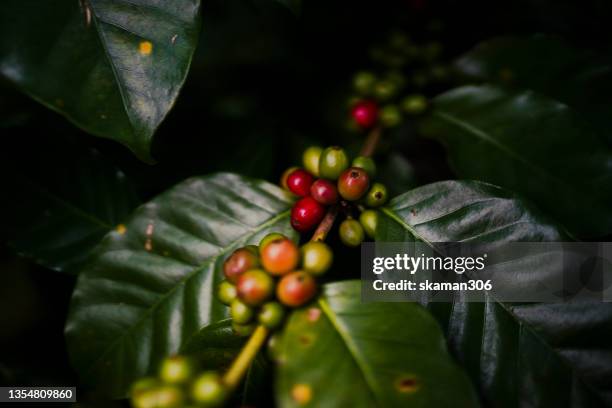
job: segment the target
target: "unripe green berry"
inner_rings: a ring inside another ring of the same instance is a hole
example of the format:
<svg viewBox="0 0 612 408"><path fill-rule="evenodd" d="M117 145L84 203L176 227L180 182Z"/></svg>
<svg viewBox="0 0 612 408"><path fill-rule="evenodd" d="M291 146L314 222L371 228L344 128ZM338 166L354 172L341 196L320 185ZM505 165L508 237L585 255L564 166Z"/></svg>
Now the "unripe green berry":
<svg viewBox="0 0 612 408"><path fill-rule="evenodd" d="M261 254L263 250L270 242L281 239L285 239L286 237L282 234L274 232L268 234L262 238L259 244L259 253Z"/></svg>
<svg viewBox="0 0 612 408"><path fill-rule="evenodd" d="M370 179L374 178L376 174L376 165L373 159L369 157L363 156L359 156L354 159L352 163L352 167L362 168L367 172Z"/></svg>
<svg viewBox="0 0 612 408"><path fill-rule="evenodd" d="M217 291L217 296L220 301L225 305L229 305L236 299L237 293L235 285L228 281L224 279L219 285Z"/></svg>
<svg viewBox="0 0 612 408"><path fill-rule="evenodd" d="M337 179L340 175L349 165L349 161L345 151L339 147L335 146L326 148L321 155L319 163L319 177L325 178L333 180Z"/></svg>
<svg viewBox="0 0 612 408"><path fill-rule="evenodd" d="M403 99L402 103L402 107L404 111L412 115L417 115L422 114L426 110L428 105L427 100L424 96L419 94L410 95Z"/></svg>
<svg viewBox="0 0 612 408"><path fill-rule="evenodd" d="M156 392L157 396L157 403L156 408L181 408L184 406L185 398L183 391L179 388L175 386L169 386L168 385L159 387Z"/></svg>
<svg viewBox="0 0 612 408"><path fill-rule="evenodd" d="M366 195L365 200L365 204L369 207L377 207L384 204L388 198L388 194L387 189L385 185L381 183L374 183Z"/></svg>
<svg viewBox="0 0 612 408"><path fill-rule="evenodd" d="M157 408L158 393L156 388L150 388L131 395L130 400L132 408Z"/></svg>
<svg viewBox="0 0 612 408"><path fill-rule="evenodd" d="M384 101L392 98L397 92L398 88L394 82L389 80L383 80L377 82L374 87L374 96L379 100Z"/></svg>
<svg viewBox="0 0 612 408"><path fill-rule="evenodd" d="M311 146L304 151L302 159L302 162L305 169L314 176L317 177L319 176L319 162L323 149L318 146Z"/></svg>
<svg viewBox="0 0 612 408"><path fill-rule="evenodd" d="M252 320L254 313L253 309L239 299L235 299L231 304L230 308L231 306L230 313L233 321L239 324L244 324L248 323Z"/></svg>
<svg viewBox="0 0 612 408"><path fill-rule="evenodd" d="M156 387L160 385L159 379L152 377L145 377L136 381L131 385L130 390L130 396L135 397L136 395L148 390L154 389Z"/></svg>
<svg viewBox="0 0 612 408"><path fill-rule="evenodd" d="M395 127L401 123L402 117L400 110L396 105L387 105L382 107L380 111L380 120L382 124L386 127Z"/></svg>
<svg viewBox="0 0 612 408"><path fill-rule="evenodd" d="M364 229L366 234L371 238L375 238L378 220L378 212L375 210L365 210L360 214L359 221Z"/></svg>
<svg viewBox="0 0 612 408"><path fill-rule="evenodd" d="M284 318L285 312L284 308L280 303L276 302L269 302L262 305L260 312L259 310L258 319L259 323L265 326L270 329L278 328L282 322Z"/></svg>
<svg viewBox="0 0 612 408"><path fill-rule="evenodd" d="M361 224L357 221L353 219L346 219L340 224L339 231L340 236L341 240L344 244L348 246L353 247L359 246L364 239L364 230Z"/></svg>
<svg viewBox="0 0 612 408"><path fill-rule="evenodd" d="M189 358L177 355L175 356L171 356L163 360L160 366L159 373L159 377L164 383L177 385L186 383L191 380L191 378L195 371L193 363Z"/></svg>
<svg viewBox="0 0 612 408"><path fill-rule="evenodd" d="M314 241L304 244L301 249L302 257L302 266L304 270L316 276L324 274L331 267L333 260L333 253L329 246L323 242Z"/></svg>
<svg viewBox="0 0 612 408"><path fill-rule="evenodd" d="M227 396L227 390L218 373L210 371L212 372L206 372L197 377L192 386L191 391L192 399L198 404L205 407L217 407L224 403Z"/></svg>
<svg viewBox="0 0 612 408"><path fill-rule="evenodd" d="M253 333L257 326L257 324L253 322L254 323L243 324L239 324L235 322L232 322L232 327L234 331L237 335L241 337L245 337L249 336Z"/></svg>
<svg viewBox="0 0 612 408"><path fill-rule="evenodd" d="M368 71L360 71L354 75L353 80L353 86L356 91L362 94L366 95L371 93L373 86L376 81L376 76L372 72Z"/></svg>

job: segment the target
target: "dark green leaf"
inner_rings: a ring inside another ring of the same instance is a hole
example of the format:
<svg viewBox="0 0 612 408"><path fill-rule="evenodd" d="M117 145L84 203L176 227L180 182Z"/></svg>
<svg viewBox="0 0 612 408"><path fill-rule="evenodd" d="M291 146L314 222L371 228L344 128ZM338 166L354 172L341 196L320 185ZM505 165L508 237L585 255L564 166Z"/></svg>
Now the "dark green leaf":
<svg viewBox="0 0 612 408"><path fill-rule="evenodd" d="M469 86L453 90L435 98L433 112L425 123L424 130L426 134L442 141L448 149L451 165L462 178L478 179L496 184L524 195L572 231L583 236L601 236L612 232L612 167L612 154L600 140L595 131L566 105L532 92L512 92L489 86Z"/></svg>
<svg viewBox="0 0 612 408"><path fill-rule="evenodd" d="M199 0L168 1L148 0L131 1L87 0L58 2L7 0L0 3L0 72L37 100L62 114L77 125L93 134L121 142L143 159L150 160L150 144L154 132L171 108L185 79L196 44L199 30Z"/></svg>
<svg viewBox="0 0 612 408"><path fill-rule="evenodd" d="M470 80L495 82L515 87L531 89L557 99L578 111L586 119L601 130L603 139L612 142L612 129L609 118L609 107L612 102L612 60L589 51L576 48L556 37L539 35L532 37L500 37L482 43L456 61L456 68Z"/></svg>
<svg viewBox="0 0 612 408"><path fill-rule="evenodd" d="M75 290L66 328L66 335L71 358L84 383L113 396L123 396L131 381L154 370L161 358L175 352L200 329L226 317L228 309L216 300L213 292L222 275L221 267L225 258L238 247L257 242L267 233L277 231L295 238L295 233L289 223L289 211L292 201L288 194L272 184L227 173L193 178L176 186L138 209L127 223L125 233L111 232L95 252L95 259L80 276Z"/></svg>
<svg viewBox="0 0 612 408"><path fill-rule="evenodd" d="M31 258L36 262L55 270L76 273L87 260L94 248L106 233L118 226L139 203L133 189L123 173L93 150L74 149L65 144L58 149L50 148L40 152L29 151L28 158L37 162L37 167L18 159L18 163L3 162L2 170L5 193L0 198L0 207L4 216L1 229L3 238L21 254Z"/></svg>
<svg viewBox="0 0 612 408"><path fill-rule="evenodd" d="M445 328L451 348L478 384L484 400L490 405L504 407L531 406L549 406L564 407L601 406L602 402L612 403L612 348L609 339L612 334L612 304L601 303L559 304L502 304L491 298L485 303L465 303L458 295L452 303L430 303L428 307ZM556 241L565 239L556 227L540 217L513 196L492 185L469 181L450 181L436 183L415 189L392 200L382 213L377 232L377 240L401 242L418 239L432 244L436 242L469 241L488 243L493 247L511 241ZM517 287L531 285L517 278Z"/></svg>
<svg viewBox="0 0 612 408"><path fill-rule="evenodd" d="M478 402L469 381L447 352L442 333L436 321L419 305L412 303L361 303L360 281L346 281L325 285L323 293L316 305L294 312L283 332L278 364L276 391L279 405L285 407L374 407L416 406L429 407L477 407Z"/></svg>

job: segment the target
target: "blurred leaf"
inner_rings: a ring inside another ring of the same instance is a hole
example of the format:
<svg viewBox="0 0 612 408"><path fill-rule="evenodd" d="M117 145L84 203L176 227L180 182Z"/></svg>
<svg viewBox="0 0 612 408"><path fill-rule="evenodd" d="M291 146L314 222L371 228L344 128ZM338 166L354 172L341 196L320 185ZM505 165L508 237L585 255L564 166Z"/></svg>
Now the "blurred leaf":
<svg viewBox="0 0 612 408"><path fill-rule="evenodd" d="M601 136L612 145L612 126L609 119L609 108L612 103L612 60L589 51L575 48L557 37L539 35L531 37L498 37L482 43L460 58L455 64L458 70L470 80L494 82L520 88L528 88L561 101L579 112L587 120L602 131Z"/></svg>
<svg viewBox="0 0 612 408"><path fill-rule="evenodd" d="M78 126L95 135L116 140L127 146L143 160L150 160L150 144L155 131L173 105L186 76L199 33L199 0L177 1L142 0L137 2L128 1L84 0L67 2L6 0L0 3L0 72L14 82L35 99L65 116Z"/></svg>
<svg viewBox="0 0 612 408"><path fill-rule="evenodd" d="M417 186L417 182L414 167L411 162L402 155L397 153L390 153L377 169L378 177L387 187L390 196L394 196Z"/></svg>
<svg viewBox="0 0 612 408"><path fill-rule="evenodd" d="M445 328L451 349L478 385L486 405L502 407L533 406L567 407L600 406L612 403L612 348L609 339L612 334L612 303L519 304L500 303L491 297L484 303L469 303L464 301L459 291L452 303L431 303L427 306ZM383 242L404 242L418 240L430 243L472 241L490 244L491 248L510 242L558 241L565 238L556 227L536 214L515 197L492 185L473 181L450 181L436 183L418 188L393 199L380 217L376 240ZM515 276L517 287L534 285L524 278L533 279L534 274Z"/></svg>
<svg viewBox="0 0 612 408"><path fill-rule="evenodd" d="M22 157L17 163L3 162L3 180L5 192L0 199L0 206L4 215L1 225L2 237L22 255L31 258L36 262L57 271L77 273L105 234L119 225L138 204L138 199L131 185L123 173L93 150L75 149L63 143L58 151L51 149L40 152L30 152L28 158L36 162L36 167L24 162ZM18 154L15 149L9 154ZM39 148L46 148L41 142Z"/></svg>
<svg viewBox="0 0 612 408"><path fill-rule="evenodd" d="M361 303L360 281L346 281L326 285L316 305L295 311L283 331L276 386L277 402L284 407L302 406L323 407L421 406L434 407L475 407L479 405L470 382L448 354L442 333L436 321L419 305L412 303Z"/></svg>
<svg viewBox="0 0 612 408"><path fill-rule="evenodd" d="M222 275L222 262L237 247L258 242L267 232L278 231L292 237L297 236L289 224L289 209L293 200L279 188L269 183L226 173L188 179L139 208L126 224L123 234L117 231L110 233L96 250L94 259L80 276L74 294L66 328L66 336L72 361L84 383L114 397L122 397L133 380L153 371L164 356L178 352L183 344L202 328L226 317L228 309L216 300L213 292Z"/></svg>
<svg viewBox="0 0 612 408"><path fill-rule="evenodd" d="M298 15L300 14L302 6L301 1L302 0L275 0L279 3L283 5L289 9L293 14Z"/></svg>
<svg viewBox="0 0 612 408"><path fill-rule="evenodd" d="M447 148L452 166L460 177L488 181L522 194L553 216L572 231L582 236L602 236L612 232L612 154L597 136L597 132L568 106L533 92L512 92L489 86L467 86L450 91L434 99L432 115L425 121L424 133L443 142Z"/></svg>

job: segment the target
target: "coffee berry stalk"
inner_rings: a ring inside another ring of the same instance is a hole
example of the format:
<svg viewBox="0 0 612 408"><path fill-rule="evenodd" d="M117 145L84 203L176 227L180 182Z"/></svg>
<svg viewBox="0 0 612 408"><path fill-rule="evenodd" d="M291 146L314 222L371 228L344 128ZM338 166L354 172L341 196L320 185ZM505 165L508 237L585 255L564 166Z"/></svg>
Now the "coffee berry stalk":
<svg viewBox="0 0 612 408"><path fill-rule="evenodd" d="M302 159L303 168L293 166L285 172L280 186L299 197L293 206L291 213L291 224L295 230L301 233L309 232L319 225L332 208L341 207L346 214L351 214L382 206L388 200L388 193L384 184L375 181L376 173L376 164L371 157L364 155L356 157L351 160L345 150L337 146L326 147L312 146L304 151ZM372 238L376 230L372 228L371 215L367 229L357 220L339 225L340 240L348 246L359 246L366 235ZM378 136L379 129L374 129L371 134Z"/></svg>

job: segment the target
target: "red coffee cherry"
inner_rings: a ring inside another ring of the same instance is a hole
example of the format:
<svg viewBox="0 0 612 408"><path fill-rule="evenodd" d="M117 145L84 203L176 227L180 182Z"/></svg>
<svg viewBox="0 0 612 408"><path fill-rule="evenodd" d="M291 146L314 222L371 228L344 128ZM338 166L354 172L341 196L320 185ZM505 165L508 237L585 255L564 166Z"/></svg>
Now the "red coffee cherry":
<svg viewBox="0 0 612 408"><path fill-rule="evenodd" d="M272 241L263 248L261 255L262 264L269 273L276 276L283 275L292 271L297 267L300 255L299 250L295 243L289 239L284 238Z"/></svg>
<svg viewBox="0 0 612 408"><path fill-rule="evenodd" d="M351 167L344 171L340 176L338 180L338 191L343 198L349 201L355 201L362 197L367 191L369 187L369 177L367 173L363 168Z"/></svg>
<svg viewBox="0 0 612 408"><path fill-rule="evenodd" d="M378 107L376 103L372 101L367 100L363 100L356 103L353 107L351 111L351 115L356 124L360 127L364 129L368 129L375 125L378 119Z"/></svg>
<svg viewBox="0 0 612 408"><path fill-rule="evenodd" d="M302 197L310 195L310 188L315 178L308 172L302 169L297 169L290 173L287 178L287 186L290 191L297 195Z"/></svg>
<svg viewBox="0 0 612 408"><path fill-rule="evenodd" d="M271 276L261 269L252 269L242 274L239 278L236 286L238 298L248 305L253 306L258 306L271 297L274 291L274 282Z"/></svg>
<svg viewBox="0 0 612 408"><path fill-rule="evenodd" d="M315 295L317 288L315 280L311 275L303 271L297 271L283 277L277 285L277 298L285 305L291 307L298 307L306 303Z"/></svg>
<svg viewBox="0 0 612 408"><path fill-rule="evenodd" d="M250 269L256 268L259 264L259 260L257 252L248 247L235 250L232 254L224 263L223 268L224 274L227 280L235 284L237 281L239 276Z"/></svg>
<svg viewBox="0 0 612 408"><path fill-rule="evenodd" d="M324 205L330 205L336 203L338 200L338 192L335 184L329 180L323 179L317 179L312 185L310 189L310 195L318 202Z"/></svg>
<svg viewBox="0 0 612 408"><path fill-rule="evenodd" d="M304 197L295 203L292 209L291 216L291 224L296 231L303 232L307 232L316 226L323 219L325 212L324 206L311 197Z"/></svg>

